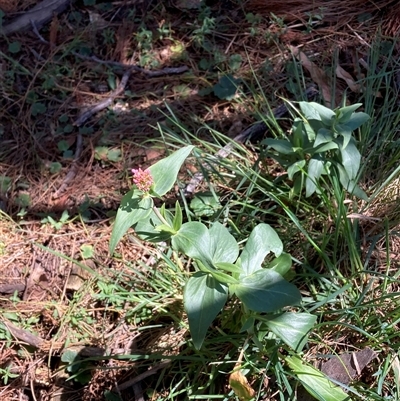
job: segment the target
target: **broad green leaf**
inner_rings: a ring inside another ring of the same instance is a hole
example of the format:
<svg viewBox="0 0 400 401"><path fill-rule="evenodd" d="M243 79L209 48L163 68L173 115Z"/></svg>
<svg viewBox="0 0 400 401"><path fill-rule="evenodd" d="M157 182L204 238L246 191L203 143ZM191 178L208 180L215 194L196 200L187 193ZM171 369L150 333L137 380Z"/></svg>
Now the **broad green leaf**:
<svg viewBox="0 0 400 401"><path fill-rule="evenodd" d="M313 107L312 106L310 102L308 102L301 101L299 104L302 114L307 120L321 120L321 118L317 110Z"/></svg>
<svg viewBox="0 0 400 401"><path fill-rule="evenodd" d="M279 274L269 269L260 269L245 277L240 277L240 284L230 286L230 288L245 305L249 309L258 312L274 312L286 306L299 304L301 300L301 295L298 289L292 284L287 281Z"/></svg>
<svg viewBox="0 0 400 401"><path fill-rule="evenodd" d="M317 120L322 121L325 126L331 126L333 120L336 116L336 113L332 110L324 106L314 102L300 102L299 104L304 116L307 120L311 119L312 120Z"/></svg>
<svg viewBox="0 0 400 401"><path fill-rule="evenodd" d="M289 155L294 153L293 147L289 141L273 139L272 138L268 138L264 140L263 139L262 143L272 148L278 152L282 154L284 154Z"/></svg>
<svg viewBox="0 0 400 401"><path fill-rule="evenodd" d="M368 197L366 193L355 183L354 182L354 186L351 193L358 198L364 200L364 201L368 201Z"/></svg>
<svg viewBox="0 0 400 401"><path fill-rule="evenodd" d="M171 235L175 235L177 232L174 228L170 226L165 224L162 224L155 227L155 228L157 231L170 233Z"/></svg>
<svg viewBox="0 0 400 401"><path fill-rule="evenodd" d="M108 152L107 156L108 160L113 162L117 162L121 160L121 149L110 149Z"/></svg>
<svg viewBox="0 0 400 401"><path fill-rule="evenodd" d="M147 196L143 198L143 194L141 191L131 190L122 199L121 204L117 212L116 218L110 240L109 247L110 254L113 254L116 246L128 229L139 221L149 216L152 210L153 204L152 198Z"/></svg>
<svg viewBox="0 0 400 401"><path fill-rule="evenodd" d="M82 258L85 259L93 258L94 256L94 250L92 245L86 244L84 244L80 247Z"/></svg>
<svg viewBox="0 0 400 401"><path fill-rule="evenodd" d="M296 173L301 171L304 170L304 167L306 163L306 160L302 160L294 163L287 168L288 178L291 180L293 180L293 178Z"/></svg>
<svg viewBox="0 0 400 401"><path fill-rule="evenodd" d="M339 164L336 165L336 166L339 172L339 179L342 185L345 189L347 191L360 199L367 201L368 197L364 191L358 186L354 180L350 180L344 167Z"/></svg>
<svg viewBox="0 0 400 401"><path fill-rule="evenodd" d="M242 63L242 56L239 54L232 54L229 58L229 67L234 71L238 70L240 67Z"/></svg>
<svg viewBox="0 0 400 401"><path fill-rule="evenodd" d="M318 132L323 126L322 122L321 122L317 120L310 120L305 123L304 124L304 128L307 136L308 142L307 144L304 144L304 148L308 147L309 145L315 141L316 136L316 132Z"/></svg>
<svg viewBox="0 0 400 401"><path fill-rule="evenodd" d="M192 258L201 260L205 264L212 264L212 248L209 231L205 225L199 222L188 222L183 224L177 234L172 237L172 246L174 250L181 252Z"/></svg>
<svg viewBox="0 0 400 401"><path fill-rule="evenodd" d="M221 311L227 300L228 294L228 287L220 283L207 273L197 272L189 279L185 286L184 293L184 307L188 316L190 332L196 349L200 349L203 343L208 328L217 315Z"/></svg>
<svg viewBox="0 0 400 401"><path fill-rule="evenodd" d="M351 186L351 181L344 167L340 164L336 164L337 169L338 167L339 175L339 179L342 185L345 189L346 190L351 190L352 184Z"/></svg>
<svg viewBox="0 0 400 401"><path fill-rule="evenodd" d="M356 104L340 108L337 112L337 121L342 124L342 123L346 123L350 118L356 109L357 110L361 105L362 107L362 103L358 103Z"/></svg>
<svg viewBox="0 0 400 401"><path fill-rule="evenodd" d="M8 48L9 52L14 54L19 52L21 48L21 42L17 41L9 43Z"/></svg>
<svg viewBox="0 0 400 401"><path fill-rule="evenodd" d="M216 270L210 270L210 273L218 282L226 284L238 284L239 282L239 280L226 273Z"/></svg>
<svg viewBox="0 0 400 401"><path fill-rule="evenodd" d="M278 273L282 276L284 276L291 268L292 264L292 260L290 255L286 253L282 253L279 257L275 258L268 266L268 269L272 270Z"/></svg>
<svg viewBox="0 0 400 401"><path fill-rule="evenodd" d="M360 165L361 160L361 156L355 144L355 140L351 140L345 149L341 148L340 151L342 160L342 164L345 169L348 176L350 180L354 180L357 176Z"/></svg>
<svg viewBox="0 0 400 401"><path fill-rule="evenodd" d="M307 313L301 313L285 312L285 313L274 315L269 315L265 323L270 331L271 331L293 349L297 352L301 351L307 342L309 331L314 327L317 317Z"/></svg>
<svg viewBox="0 0 400 401"><path fill-rule="evenodd" d="M304 182L304 178L303 175L300 175L294 180L293 185L289 192L289 197L291 200L293 199L300 194L303 187Z"/></svg>
<svg viewBox="0 0 400 401"><path fill-rule="evenodd" d="M12 182L12 178L4 175L1 175L0 178L0 193L5 194L11 187Z"/></svg>
<svg viewBox="0 0 400 401"><path fill-rule="evenodd" d="M306 145L304 144L305 136L303 131L304 129L304 123L302 119L296 118L294 121L292 131L292 136L291 140L294 147L298 147L302 148Z"/></svg>
<svg viewBox="0 0 400 401"><path fill-rule="evenodd" d="M315 141L313 145L314 148L317 148L319 145L333 141L334 137L333 138L333 133L330 129L322 128L317 132L317 133Z"/></svg>
<svg viewBox="0 0 400 401"><path fill-rule="evenodd" d="M155 194L161 197L167 193L173 186L177 178L177 176L182 165L194 147L195 146L186 146L173 153L169 156L159 161L150 167L149 168L154 181L154 184L152 190Z"/></svg>
<svg viewBox="0 0 400 401"><path fill-rule="evenodd" d="M237 265L232 263L222 262L217 262L213 264L217 269L224 270L233 273L240 273L242 268Z"/></svg>
<svg viewBox="0 0 400 401"><path fill-rule="evenodd" d="M345 129L351 131L351 132L357 129L371 118L368 114L361 112L357 112L359 113L354 113L346 123L342 123L337 125L336 128L339 132L340 129Z"/></svg>
<svg viewBox="0 0 400 401"><path fill-rule="evenodd" d="M257 270L261 269L261 266L266 256L272 251L277 257L283 252L283 245L278 235L274 229L267 224L258 224L253 230L240 256L242 269L242 273L241 276L245 276L249 275Z"/></svg>
<svg viewBox="0 0 400 401"><path fill-rule="evenodd" d="M77 360L81 359L79 354L77 350L73 349L69 349L67 348L62 352L61 359L62 362L71 364Z"/></svg>
<svg viewBox="0 0 400 401"><path fill-rule="evenodd" d="M242 333L246 331L249 331L254 332L255 320L256 319L252 316L251 316L245 320L240 330L240 333ZM261 349L263 348L262 346Z"/></svg>
<svg viewBox="0 0 400 401"><path fill-rule="evenodd" d="M230 73L221 77L217 84L214 85L213 89L214 93L219 99L232 100L236 94L238 88L241 82L241 79L235 79Z"/></svg>
<svg viewBox="0 0 400 401"><path fill-rule="evenodd" d="M212 258L213 262L223 262L234 263L238 256L239 252L239 248L235 239L229 232L228 229L218 222L215 222L209 230L210 240L210 251Z"/></svg>
<svg viewBox="0 0 400 401"><path fill-rule="evenodd" d="M352 138L352 131L348 129L344 126L337 126L337 131L339 135L343 138L343 143L341 147L341 149L345 149Z"/></svg>
<svg viewBox="0 0 400 401"><path fill-rule="evenodd" d="M195 265L197 266L199 270L206 273L210 273L216 271L216 269L210 263L204 264L198 259L195 260Z"/></svg>
<svg viewBox="0 0 400 401"><path fill-rule="evenodd" d="M182 210L178 201L176 201L175 208L175 215L173 221L173 227L175 231L179 231L182 225L183 218L182 214Z"/></svg>
<svg viewBox="0 0 400 401"><path fill-rule="evenodd" d="M287 363L294 374L299 380L310 394L320 401L351 401L351 398L342 389L331 382L323 373L309 365L304 364L301 359L295 356L285 358Z"/></svg>
<svg viewBox="0 0 400 401"><path fill-rule="evenodd" d="M321 160L317 158L312 158L309 160L308 169L308 173L306 179L306 197L308 197L312 195L316 190L318 181L323 172L324 168L324 162Z"/></svg>
<svg viewBox="0 0 400 401"><path fill-rule="evenodd" d="M332 141L333 142L326 143L321 145L314 149L313 150L313 154L324 153L330 150L337 149L339 148L338 144L336 142Z"/></svg>

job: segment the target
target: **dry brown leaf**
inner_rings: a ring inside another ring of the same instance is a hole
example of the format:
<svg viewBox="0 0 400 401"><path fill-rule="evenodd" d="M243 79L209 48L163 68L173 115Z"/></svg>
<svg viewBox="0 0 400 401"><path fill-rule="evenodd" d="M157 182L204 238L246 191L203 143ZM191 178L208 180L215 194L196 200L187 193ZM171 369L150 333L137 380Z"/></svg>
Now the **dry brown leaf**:
<svg viewBox="0 0 400 401"><path fill-rule="evenodd" d="M255 397L256 393L254 389L249 384L246 377L242 374L240 368L240 364L235 367L236 370L229 376L229 383L233 390L237 396L241 401L248 401Z"/></svg>
<svg viewBox="0 0 400 401"><path fill-rule="evenodd" d="M292 46L288 46L294 55L300 62L302 66L308 70L313 80L319 87L326 105L329 107L331 106L332 91L331 90L330 81L326 73L307 57L305 53L304 53L296 47Z"/></svg>
<svg viewBox="0 0 400 401"><path fill-rule="evenodd" d="M163 157L165 153L166 152L162 149L152 148L151 147L145 149L145 154L146 162L154 161L159 159Z"/></svg>
<svg viewBox="0 0 400 401"><path fill-rule="evenodd" d="M346 385L348 385L356 376L361 374L361 371L378 355L373 350L367 347L367 348L357 352L341 354L341 355L333 357L321 365L321 371L324 373L330 378Z"/></svg>
<svg viewBox="0 0 400 401"><path fill-rule="evenodd" d="M355 83L355 82L352 76L339 65L337 65L336 69L336 73L337 77L342 79L346 81L347 84L352 91L356 93L360 93L362 91L360 85Z"/></svg>

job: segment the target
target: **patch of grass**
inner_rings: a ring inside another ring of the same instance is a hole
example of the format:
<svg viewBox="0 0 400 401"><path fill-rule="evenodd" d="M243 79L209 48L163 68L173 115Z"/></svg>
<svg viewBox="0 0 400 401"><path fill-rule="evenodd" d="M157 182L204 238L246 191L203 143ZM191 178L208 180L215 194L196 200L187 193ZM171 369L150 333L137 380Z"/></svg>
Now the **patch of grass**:
<svg viewBox="0 0 400 401"><path fill-rule="evenodd" d="M44 37L54 41L50 47L31 36L10 38L0 47L3 63L1 123L1 207L0 222L0 262L4 268L1 284L22 284L40 266L44 269L28 288L36 290L33 298L19 290L0 298L2 318L45 340L45 346L37 350L14 336L4 324L0 329L0 380L11 397L39 396L39 390L50 391L39 379L39 372L50 372L52 386L59 380L70 388L55 390L89 399L125 399L128 392L117 387L136 377L149 400L207 399L237 400L228 380L240 361L240 371L259 399L300 400L300 379L285 361L293 352L268 331L256 338L241 332L241 306L231 299L209 329L201 351L194 349L182 303L184 286L191 274L189 261L168 250L137 241L131 231L111 258L108 253L109 223L103 216L116 209L122 195L132 186L131 168L148 167L146 146L156 144L164 153L192 143L198 148L181 172L176 193L167 195L167 205L174 205L178 198L190 219L209 225L216 221L223 223L242 247L257 223L268 223L277 231L293 261L294 280L304 299L297 311L313 313L318 319L300 359L312 365L338 354L372 348L378 355L345 389L353 399L390 400L399 399L399 346L398 199L399 167L396 41L386 38L358 49L368 67L357 62L353 73L363 92L345 92L349 103L361 102L371 120L354 133L362 158L359 183L370 198L365 203L349 196L334 176L323 177L319 194L290 196L293 184L280 164L264 156L260 143L234 144L228 158L219 158L214 155L232 139L230 128L237 123L244 129L256 120L265 121L268 136L277 139L287 138L300 101L312 80L286 49L286 44L304 43L309 57L333 76L337 65L347 62L342 53L336 51L335 60L321 66L332 55L329 38L318 34L315 42L306 35L319 24L323 14L311 14L299 30L279 16L265 17L247 12L233 1L221 12L218 5L202 5L200 9L179 9L174 5L152 2L148 10L122 5L115 8L103 3L85 2L85 10L76 2L56 27L40 30ZM73 123L84 108L107 97L122 77L121 68L81 59L74 52L110 61L133 63L152 69L185 64L191 68L185 75L150 78L140 74L133 75L117 106L95 116L79 130ZM200 188L218 203L217 209L199 215L179 189L199 170L206 177ZM84 149L79 161L81 173L62 198L52 199L52 193L63 181L75 152L77 134L83 135ZM93 274L74 288L67 277L83 275L72 268L87 263ZM277 120L269 112L286 100L290 112ZM34 366L33 394L19 378ZM44 225L37 220L38 215L61 216ZM10 217L19 214L24 220L19 227ZM343 94L343 87L336 80L333 90ZM36 242L53 252L39 251ZM64 210L73 218L61 218ZM226 77L239 84L232 87Z"/></svg>

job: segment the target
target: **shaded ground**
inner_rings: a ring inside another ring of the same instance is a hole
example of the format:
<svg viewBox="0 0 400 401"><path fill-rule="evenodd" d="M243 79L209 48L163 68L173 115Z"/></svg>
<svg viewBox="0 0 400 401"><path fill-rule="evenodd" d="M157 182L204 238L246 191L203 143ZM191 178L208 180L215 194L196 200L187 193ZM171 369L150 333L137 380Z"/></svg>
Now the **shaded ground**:
<svg viewBox="0 0 400 401"><path fill-rule="evenodd" d="M323 98L324 80L315 76L318 67L305 67L303 77L295 77L293 64L298 62L288 50L288 45L299 47L320 66L330 65L335 58L351 78L337 80L334 99L341 101L345 89L350 100L362 97L352 85L364 72L361 60L367 61L369 45L380 22L387 33L397 33L397 26L387 15L398 13L397 1L383 1L380 10L371 3L353 2L337 16L334 3L327 2L327 16L296 8L301 2L287 2L291 12L267 9L261 1L240 2L222 1L200 9L190 8L183 2L154 2L75 3L35 34L32 30L13 34L1 41L1 119L0 190L2 214L0 228L0 298L3 320L0 365L10 376L0 393L1 399L78 399L91 400L102 399L104 391L146 372L152 361L136 368L126 361L91 362L111 369L98 369L85 387L86 377L66 383L61 363L89 356L149 352L178 353L180 340L188 334L165 314L166 329L154 329L151 339L139 336L140 318L128 312L138 301L133 297L114 311L106 308L112 282L119 291L129 291L139 284L129 279L135 269L126 262L142 262L143 282L156 252L151 246L137 244L134 238L127 237L118 248L119 258L109 258L108 247L113 213L131 183L130 168L149 165L165 154L165 146L157 128L179 132L169 118L173 115L194 137L212 139L211 131L197 130L203 124L232 138L268 111L266 100L274 108L282 103L280 97L299 100L310 83L317 83ZM139 65L146 70L133 72L126 86L107 109L96 113L78 127L76 121L83 111L113 95L126 69L96 62L87 58L94 55L102 61ZM249 95L248 103L235 103L216 97L213 89L223 72L244 79L243 91ZM0 5L7 13L3 25L31 5L2 1ZM129 390L121 390L124 399L138 399L147 382L145 378L129 386ZM145 71L187 66L188 72L151 77ZM71 352L70 357L60 358L66 350ZM7 219L6 214L12 216L19 225ZM93 283L100 276L103 286ZM170 303L165 309L181 307ZM151 373L158 375L157 365Z"/></svg>

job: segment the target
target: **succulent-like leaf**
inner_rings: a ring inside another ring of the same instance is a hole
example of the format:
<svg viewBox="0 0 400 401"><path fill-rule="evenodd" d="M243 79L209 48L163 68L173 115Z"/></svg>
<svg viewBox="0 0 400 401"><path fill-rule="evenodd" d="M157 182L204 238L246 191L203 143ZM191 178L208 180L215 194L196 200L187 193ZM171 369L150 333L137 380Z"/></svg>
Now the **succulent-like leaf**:
<svg viewBox="0 0 400 401"><path fill-rule="evenodd" d="M211 254L213 262L223 262L234 263L238 256L239 252L239 248L237 243L234 237L229 233L228 229L218 222L215 222L209 230Z"/></svg>
<svg viewBox="0 0 400 401"><path fill-rule="evenodd" d="M164 195L169 191L170 191L176 181L179 171L182 165L194 147L190 145L182 148L173 153L169 156L159 161L150 167L149 169L153 178L154 182L152 189L155 195L160 196L160 197Z"/></svg>
<svg viewBox="0 0 400 401"><path fill-rule="evenodd" d="M240 277L240 284L235 284L230 286L231 291L235 293L248 309L258 312L274 312L281 309L286 306L299 304L301 300L301 295L299 291L295 286L284 279L281 275L274 271L269 269L260 269L245 277Z"/></svg>
<svg viewBox="0 0 400 401"><path fill-rule="evenodd" d="M265 323L268 328L288 345L297 352L301 352L307 341L309 331L313 328L317 318L316 316L306 313L284 312L284 313L273 315L269 315Z"/></svg>
<svg viewBox="0 0 400 401"><path fill-rule="evenodd" d="M240 256L242 269L242 273L241 276L247 276L260 269L265 257L272 251L277 257L283 252L283 245L277 234L273 228L267 224L258 224L253 230Z"/></svg>
<svg viewBox="0 0 400 401"><path fill-rule="evenodd" d="M212 322L225 305L228 295L228 289L226 285L222 284L216 280L210 275L203 272L197 272L189 279L185 286L184 293L184 304L185 310L188 316L190 332L196 349L200 349L203 343L208 328Z"/></svg>

